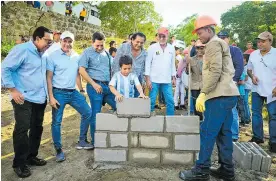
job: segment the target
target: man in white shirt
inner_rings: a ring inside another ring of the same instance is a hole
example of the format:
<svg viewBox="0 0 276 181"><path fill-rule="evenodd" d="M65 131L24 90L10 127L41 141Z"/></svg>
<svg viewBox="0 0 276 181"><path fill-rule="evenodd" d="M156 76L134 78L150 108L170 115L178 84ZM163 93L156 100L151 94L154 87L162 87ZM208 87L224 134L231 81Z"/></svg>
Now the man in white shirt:
<svg viewBox="0 0 276 181"><path fill-rule="evenodd" d="M255 51L250 54L248 66L248 74L252 80L253 85L252 86L252 124L253 136L250 142L262 143L264 142L263 137L263 126L262 109L264 101L266 101L269 118L269 132L270 136L269 141L270 151L276 153L276 131L275 133L276 125L276 48L272 47L273 37L271 33L267 32L259 33L258 40L257 44L259 49Z"/></svg>
<svg viewBox="0 0 276 181"><path fill-rule="evenodd" d="M176 68L175 67L175 50L172 45L167 43L169 32L167 28L162 27L158 31L159 43L152 44L148 49L148 54L146 60L145 70L146 82L148 87L150 91L151 107L151 111L154 115L154 108L157 94L160 86L161 91L164 95L167 109L166 110L166 115L174 115L174 102L172 88L172 84L175 85Z"/></svg>

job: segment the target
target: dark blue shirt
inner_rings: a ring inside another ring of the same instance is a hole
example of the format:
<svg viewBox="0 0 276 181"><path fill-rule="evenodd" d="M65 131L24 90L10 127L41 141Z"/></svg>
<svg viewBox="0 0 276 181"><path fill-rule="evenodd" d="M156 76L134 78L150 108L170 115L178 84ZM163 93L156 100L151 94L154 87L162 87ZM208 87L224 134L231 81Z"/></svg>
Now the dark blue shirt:
<svg viewBox="0 0 276 181"><path fill-rule="evenodd" d="M235 71L235 76L233 78L234 81L237 82L239 81L241 76L243 72L244 67L243 62L243 54L240 48L238 47L233 46L229 46L230 50L230 53L232 58L233 64Z"/></svg>

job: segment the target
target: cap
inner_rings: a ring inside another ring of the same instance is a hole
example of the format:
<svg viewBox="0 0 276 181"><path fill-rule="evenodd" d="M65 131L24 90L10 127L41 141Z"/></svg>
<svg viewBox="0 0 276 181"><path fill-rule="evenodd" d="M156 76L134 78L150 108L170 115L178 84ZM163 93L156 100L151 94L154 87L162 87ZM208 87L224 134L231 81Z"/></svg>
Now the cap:
<svg viewBox="0 0 276 181"><path fill-rule="evenodd" d="M71 38L74 42L74 36L71 32L67 31L66 31L62 33L60 37L60 39L69 38Z"/></svg>
<svg viewBox="0 0 276 181"><path fill-rule="evenodd" d="M169 35L169 30L167 28L163 27L162 27L158 29L158 34L163 34L167 36Z"/></svg>
<svg viewBox="0 0 276 181"><path fill-rule="evenodd" d="M221 31L216 35L219 37L229 37L229 34L227 32Z"/></svg>
<svg viewBox="0 0 276 181"><path fill-rule="evenodd" d="M273 41L273 36L270 32L266 31L264 32L262 32L262 33L258 35L257 39L267 40L268 39L272 41Z"/></svg>

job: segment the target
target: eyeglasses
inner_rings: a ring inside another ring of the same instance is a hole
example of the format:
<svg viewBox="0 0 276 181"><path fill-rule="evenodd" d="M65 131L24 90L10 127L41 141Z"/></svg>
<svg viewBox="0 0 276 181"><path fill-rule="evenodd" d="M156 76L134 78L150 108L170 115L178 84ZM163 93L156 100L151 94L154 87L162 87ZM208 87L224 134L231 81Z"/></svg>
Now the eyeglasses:
<svg viewBox="0 0 276 181"><path fill-rule="evenodd" d="M43 37L41 38L44 39L45 42L49 45L50 45L54 42L50 39L47 39Z"/></svg>
<svg viewBox="0 0 276 181"><path fill-rule="evenodd" d="M262 57L260 62L264 64L266 66L264 67L268 67L265 63Z"/></svg>
<svg viewBox="0 0 276 181"><path fill-rule="evenodd" d="M196 46L196 49L200 49L202 50L206 47L202 46Z"/></svg>

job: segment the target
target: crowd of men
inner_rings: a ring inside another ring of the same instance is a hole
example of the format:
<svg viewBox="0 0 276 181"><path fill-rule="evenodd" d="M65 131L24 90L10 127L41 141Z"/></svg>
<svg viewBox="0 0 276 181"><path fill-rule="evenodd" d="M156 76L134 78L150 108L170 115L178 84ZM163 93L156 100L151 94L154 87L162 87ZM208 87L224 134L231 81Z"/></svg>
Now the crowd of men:
<svg viewBox="0 0 276 181"><path fill-rule="evenodd" d="M264 142L262 110L264 102L266 102L269 116L269 147L271 152L276 152L276 120L276 49L272 47L273 37L270 32L263 32L257 38L258 51L252 48L252 43L248 41L248 50L243 54L240 48L233 46L229 46L230 39L227 32L219 32L216 36L215 29L216 23L211 16L201 16L196 19L194 34L198 35L199 39L193 41L193 47L183 50L184 58L179 47L173 46L173 42L167 43L170 36L168 28L162 27L157 30L156 39L147 50L143 47L147 39L143 33L139 32L130 35L128 40L118 47L115 41L111 41L109 51L104 48L105 36L99 32L95 32L92 37L92 46L85 49L80 56L73 50L74 34L68 31L61 32L57 31L53 32L42 26L35 30L30 41L16 45L2 63L1 72L2 76L1 81L2 87L7 88L10 92L16 122L13 134L13 143L15 155L13 162L14 171L20 178L31 176L31 171L27 165L46 166L46 161L37 157L43 130L44 113L47 103L47 98L52 108L52 137L56 153L56 161L61 162L66 159L62 146L61 127L64 108L68 104L81 114L79 140L76 146L77 149L93 150L95 141L96 114L100 112L102 107L106 103L116 112L116 101L122 101L127 98L141 97L147 99L143 87L146 86L149 91L149 98L151 102L151 115L155 116L156 99L158 94L163 98L166 105L166 115L174 115L176 107L185 109L186 88L190 87L191 93L191 110L201 119L200 138L200 150L198 159L195 166L191 170L179 172L179 177L184 180L209 180L210 174L216 177L231 180L235 179L234 168L232 160L233 147L232 142L239 139L239 117L243 127L252 121L253 135L251 141L259 144ZM221 165L218 169L210 168L211 164L210 158L216 141L219 152L219 161ZM247 98L252 91L252 119ZM84 92L87 92L90 102L90 106L86 100ZM82 80L86 80L86 91L82 84ZM91 142L88 135L89 126Z"/></svg>

